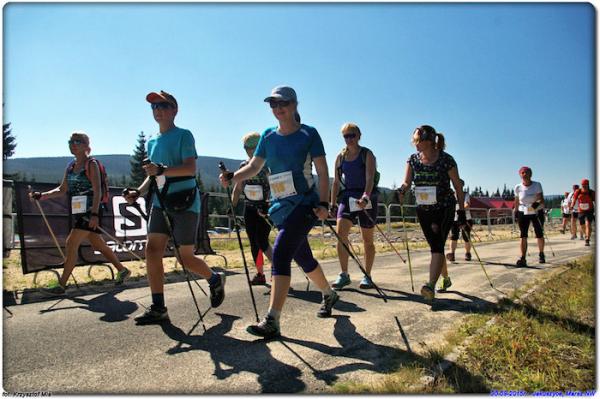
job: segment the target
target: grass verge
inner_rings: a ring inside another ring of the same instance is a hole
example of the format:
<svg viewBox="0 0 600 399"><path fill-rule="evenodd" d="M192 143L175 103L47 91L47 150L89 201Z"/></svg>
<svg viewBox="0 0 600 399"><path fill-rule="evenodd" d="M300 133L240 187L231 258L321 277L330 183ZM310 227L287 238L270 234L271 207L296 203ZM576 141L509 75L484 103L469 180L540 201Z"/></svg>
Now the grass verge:
<svg viewBox="0 0 600 399"><path fill-rule="evenodd" d="M595 272L593 256L589 256L567 264L568 269L539 286L526 300L503 299L487 313L468 316L460 321L460 327L446 337L447 345L407 359L398 370L368 384L350 383L340 383L333 387L337 393L488 393L495 390L510 390L531 393L538 391L587 391L595 389ZM435 373L445 354L468 337L469 339L457 360L441 373ZM428 384L423 385L423 379L433 375Z"/></svg>

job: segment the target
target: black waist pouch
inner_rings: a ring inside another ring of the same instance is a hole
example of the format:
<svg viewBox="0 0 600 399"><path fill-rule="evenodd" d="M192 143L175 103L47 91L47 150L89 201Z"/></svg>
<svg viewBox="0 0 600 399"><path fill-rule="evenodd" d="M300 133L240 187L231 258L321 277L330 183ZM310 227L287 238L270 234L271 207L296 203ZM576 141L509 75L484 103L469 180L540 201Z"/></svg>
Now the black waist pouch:
<svg viewBox="0 0 600 399"><path fill-rule="evenodd" d="M182 212L186 210L191 207L195 200L197 191L197 186L192 187L194 188L185 189L177 192L163 194L163 201L165 207L167 211L172 212ZM163 189L163 193L169 190L168 189L169 183L190 179L190 177L177 178L168 178L167 183Z"/></svg>

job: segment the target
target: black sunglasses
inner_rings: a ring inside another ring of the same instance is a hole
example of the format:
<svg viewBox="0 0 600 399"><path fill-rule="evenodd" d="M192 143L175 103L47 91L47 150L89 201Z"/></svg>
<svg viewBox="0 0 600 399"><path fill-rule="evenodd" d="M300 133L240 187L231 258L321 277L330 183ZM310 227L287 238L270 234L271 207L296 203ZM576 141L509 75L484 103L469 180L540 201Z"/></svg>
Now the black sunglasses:
<svg viewBox="0 0 600 399"><path fill-rule="evenodd" d="M68 144L71 145L77 145L84 144L86 143L82 140L76 139L70 139L69 141L68 139Z"/></svg>
<svg viewBox="0 0 600 399"><path fill-rule="evenodd" d="M290 101L271 101L269 102L270 108L274 109L278 107L287 107L290 103Z"/></svg>
<svg viewBox="0 0 600 399"><path fill-rule="evenodd" d="M161 109L165 110L166 109L173 107L173 106L171 103L167 102L160 102L158 103L152 103L151 106L152 110Z"/></svg>
<svg viewBox="0 0 600 399"><path fill-rule="evenodd" d="M344 139L353 139L357 137L357 135L358 134L354 133L343 134Z"/></svg>

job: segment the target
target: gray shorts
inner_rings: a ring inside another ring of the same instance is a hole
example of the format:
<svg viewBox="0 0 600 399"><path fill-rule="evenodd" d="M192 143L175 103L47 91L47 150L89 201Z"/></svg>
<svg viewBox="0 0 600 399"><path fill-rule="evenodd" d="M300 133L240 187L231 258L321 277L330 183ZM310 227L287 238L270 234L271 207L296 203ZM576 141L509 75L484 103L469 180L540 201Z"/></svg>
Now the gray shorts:
<svg viewBox="0 0 600 399"><path fill-rule="evenodd" d="M196 241L198 226L201 214L189 211L185 212L175 213L169 213L172 224L174 238L178 246L189 245L194 245ZM168 227L161 209L159 208L153 207L151 211L148 227L148 233L159 233L171 236L171 233Z"/></svg>

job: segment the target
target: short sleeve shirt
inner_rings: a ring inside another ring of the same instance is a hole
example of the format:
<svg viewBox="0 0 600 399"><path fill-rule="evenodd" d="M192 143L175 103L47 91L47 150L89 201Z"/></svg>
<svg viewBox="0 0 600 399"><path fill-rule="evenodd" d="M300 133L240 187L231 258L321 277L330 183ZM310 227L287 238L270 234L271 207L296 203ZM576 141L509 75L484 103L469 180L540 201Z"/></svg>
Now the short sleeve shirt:
<svg viewBox="0 0 600 399"><path fill-rule="evenodd" d="M515 194L519 199L519 206L518 210L526 215L532 215L537 213L541 208L534 209L530 206L536 201L537 195L543 193L542 186L539 182L532 181L530 185L526 186L522 183L515 185Z"/></svg>
<svg viewBox="0 0 600 399"><path fill-rule="evenodd" d="M165 132L161 133L149 140L147 144L149 159L154 163L161 163L168 167L173 167L182 165L184 160L188 158L197 158L194 138L192 133L188 130L175 127ZM169 184L168 193L181 191L195 187L197 182L193 179L183 181L175 182ZM195 200L191 207L185 210L200 213L200 196L197 194ZM161 208L155 195L153 202L153 207Z"/></svg>
<svg viewBox="0 0 600 399"><path fill-rule="evenodd" d="M312 173L312 159L326 155L321 137L314 127L302 124L296 132L285 135L279 133L277 127L268 128L262 134L254 154L256 156L265 159L272 176L280 173L291 172L294 185L297 194L281 199L275 199L271 192L271 205L269 212L272 219L277 225L281 225L290 213L300 204L316 206L319 199Z"/></svg>
<svg viewBox="0 0 600 399"><path fill-rule="evenodd" d="M430 210L444 208L449 206L454 207L456 202L454 192L450 187L450 179L448 171L458 166L452 156L441 150L439 156L434 164L426 165L421 162L419 153L412 154L407 161L412 169L414 187L435 187L436 195L436 203L431 205L418 205L421 209Z"/></svg>

